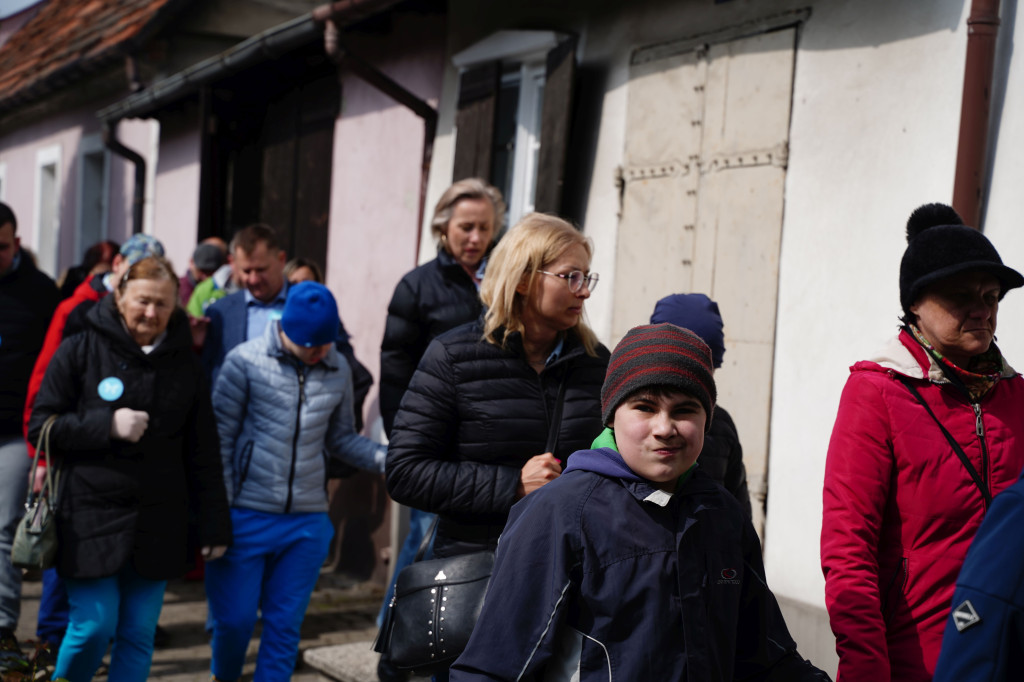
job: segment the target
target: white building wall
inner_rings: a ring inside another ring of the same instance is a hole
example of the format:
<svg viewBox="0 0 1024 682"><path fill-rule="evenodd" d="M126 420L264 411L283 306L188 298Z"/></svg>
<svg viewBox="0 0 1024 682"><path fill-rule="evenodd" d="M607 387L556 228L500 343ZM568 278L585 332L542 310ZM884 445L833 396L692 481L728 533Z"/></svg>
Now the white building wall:
<svg viewBox="0 0 1024 682"><path fill-rule="evenodd" d="M899 262L906 244L904 226L914 207L932 201L950 202L953 185L966 35L960 20L961 0L943 0L934 3L890 2L818 4L804 30L797 59L781 263L769 469L769 484L765 558L776 591L811 604L823 604L823 583L818 552L824 460L839 398L850 365L868 355L897 331L900 310L898 283ZM916 36L887 36L895 25L927 26L934 21L939 27Z"/></svg>
<svg viewBox="0 0 1024 682"><path fill-rule="evenodd" d="M630 51L638 47L735 25L745 20L810 6L811 12L798 37L780 271L770 435L765 562L770 583L782 602L803 654L834 673L834 641L828 628L819 555L822 482L825 458L839 397L851 364L864 357L897 331L899 314L898 269L905 242L904 225L911 211L921 203L951 201L954 180L969 9L967 0L821 0L814 2L650 2L626 6L595 2L583 6L570 2L555 12L529 0L504 9L509 15L482 17L455 1L450 16L450 55L496 30L521 25L575 31L580 37L579 67L603 74L593 165L589 169L584 230L597 246L592 269L601 273L601 287L587 303L590 322L604 342L610 342L615 244L618 238L619 195L612 179L623 158ZM1009 48L1024 26L1012 3L1004 3L1000 40L1003 63L996 72L1009 85L1002 100L997 82L998 147L995 153L985 230L1008 264L1024 270L1024 230L1020 226L1020 193L1024 172L1018 161L1024 130L1013 122L1024 119L1024 56ZM449 62L442 99L440 124L428 202L434 201L451 179L456 75ZM1001 308L999 343L1011 362L1024 367L1024 292L1011 292Z"/></svg>

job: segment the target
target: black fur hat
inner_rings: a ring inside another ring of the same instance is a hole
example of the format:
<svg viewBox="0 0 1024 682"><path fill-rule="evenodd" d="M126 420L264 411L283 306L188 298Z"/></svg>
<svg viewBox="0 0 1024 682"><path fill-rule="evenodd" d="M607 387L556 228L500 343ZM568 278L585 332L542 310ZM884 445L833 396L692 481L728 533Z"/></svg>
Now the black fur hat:
<svg viewBox="0 0 1024 682"><path fill-rule="evenodd" d="M907 224L908 245L902 259L900 271L900 297L904 314L912 320L910 309L928 285L946 277L969 270L981 270L991 274L1000 281L1000 301L1008 290L1024 286L1024 276L1012 268L1005 266L995 248L980 231L964 225L962 219L950 206L934 203L921 206L912 213Z"/></svg>

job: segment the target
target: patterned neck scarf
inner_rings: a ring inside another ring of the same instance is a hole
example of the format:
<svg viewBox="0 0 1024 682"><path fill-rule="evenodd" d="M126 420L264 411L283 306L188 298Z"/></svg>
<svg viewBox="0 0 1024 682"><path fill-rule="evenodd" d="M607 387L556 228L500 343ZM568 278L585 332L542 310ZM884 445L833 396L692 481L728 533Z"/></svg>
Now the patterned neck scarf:
<svg viewBox="0 0 1024 682"><path fill-rule="evenodd" d="M915 325L911 324L909 329L914 337L929 353L934 359L958 378L966 389L972 402L977 402L997 383L1001 376L1004 366L1002 355L995 343L991 343L988 350L971 358L966 369L960 367L946 358L932 345Z"/></svg>

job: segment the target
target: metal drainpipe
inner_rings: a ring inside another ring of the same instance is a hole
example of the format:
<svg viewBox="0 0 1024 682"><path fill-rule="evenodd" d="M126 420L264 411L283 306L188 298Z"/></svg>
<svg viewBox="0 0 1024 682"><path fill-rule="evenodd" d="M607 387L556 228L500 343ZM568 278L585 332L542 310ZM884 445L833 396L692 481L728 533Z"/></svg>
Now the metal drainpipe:
<svg viewBox="0 0 1024 682"><path fill-rule="evenodd" d="M114 153L124 158L135 165L135 181L133 191L132 232L136 234L143 232L143 216L146 175L146 161L140 154L125 146L117 137L117 128L119 120L104 121L102 132L105 146ZM125 68L130 91L134 93L143 89L144 85L139 76L139 70L137 60L132 54L125 57Z"/></svg>
<svg viewBox="0 0 1024 682"><path fill-rule="evenodd" d="M432 160L432 153L437 123L437 110L383 73L369 64L353 56L342 48L339 41L339 30L333 20L327 19L324 23L324 40L325 52L337 65L344 67L369 84L411 110L424 121L424 144L421 162L421 179L419 196L415 254L419 254L424 216L427 187Z"/></svg>
<svg viewBox="0 0 1024 682"><path fill-rule="evenodd" d="M956 171L952 205L968 224L980 228L982 196L984 189L992 84L999 23L1000 0L973 0L967 24L968 34Z"/></svg>
<svg viewBox="0 0 1024 682"><path fill-rule="evenodd" d="M113 121L104 121L102 133L105 146L114 153L124 158L135 165L135 175L132 217L132 231L134 235L143 232L143 215L146 175L146 161L141 155L124 145L117 137L117 128L119 120Z"/></svg>

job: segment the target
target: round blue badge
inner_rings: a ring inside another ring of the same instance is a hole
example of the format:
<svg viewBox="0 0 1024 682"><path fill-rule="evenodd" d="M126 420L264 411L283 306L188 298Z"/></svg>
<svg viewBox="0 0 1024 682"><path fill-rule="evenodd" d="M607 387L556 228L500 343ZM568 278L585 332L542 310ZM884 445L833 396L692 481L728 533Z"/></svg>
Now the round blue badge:
<svg viewBox="0 0 1024 682"><path fill-rule="evenodd" d="M124 391L124 384L118 377L109 377L102 380L98 386L98 393L101 398L106 401L111 402L115 401L121 397Z"/></svg>

